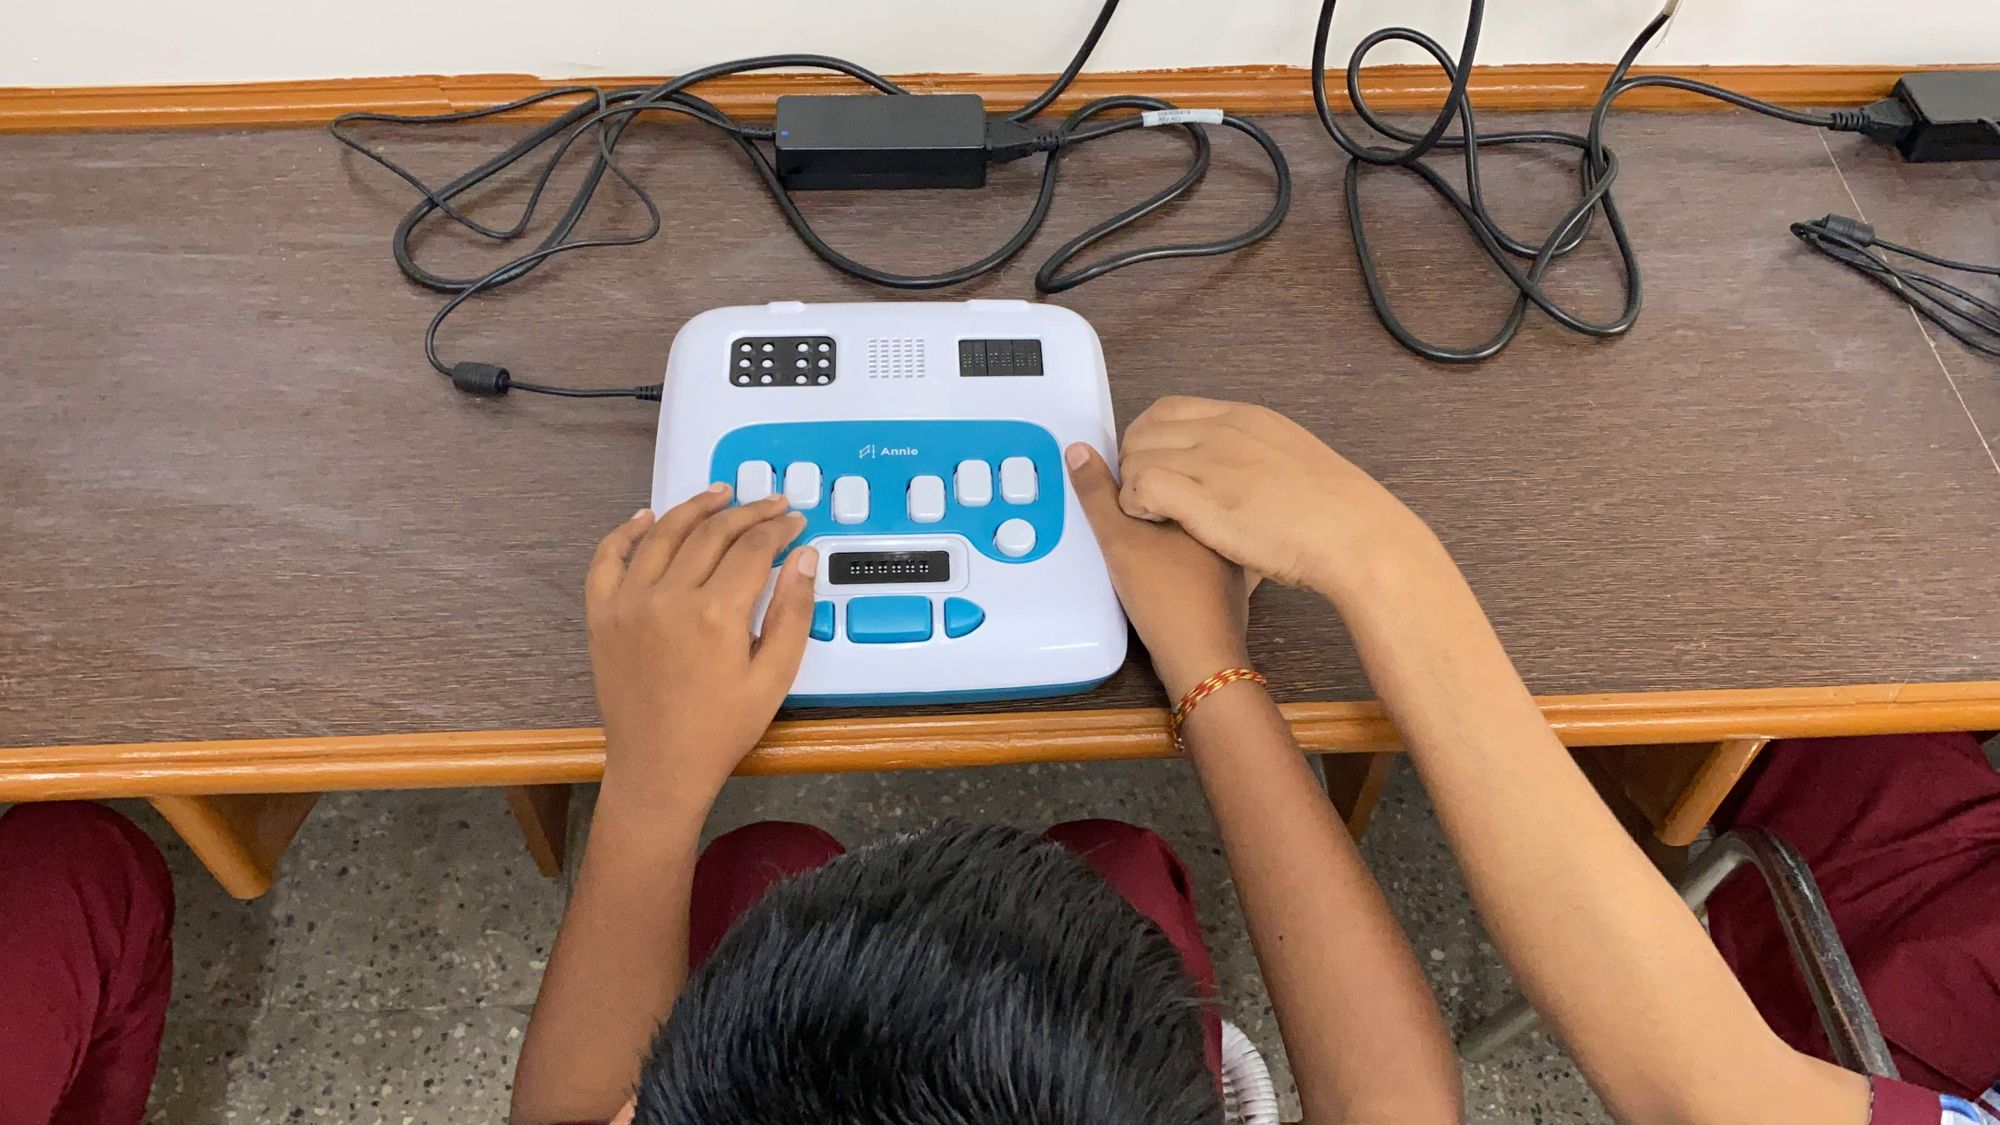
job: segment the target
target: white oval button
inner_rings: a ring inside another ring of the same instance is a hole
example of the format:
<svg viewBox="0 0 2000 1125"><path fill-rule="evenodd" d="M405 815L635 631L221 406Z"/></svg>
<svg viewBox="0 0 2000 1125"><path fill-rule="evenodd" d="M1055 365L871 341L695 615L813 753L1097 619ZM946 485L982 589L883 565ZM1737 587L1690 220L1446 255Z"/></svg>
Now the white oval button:
<svg viewBox="0 0 2000 1125"><path fill-rule="evenodd" d="M993 494L993 479L991 466L983 460L969 460L958 463L954 474L955 490L959 504L970 507L984 506L991 502Z"/></svg>
<svg viewBox="0 0 2000 1125"><path fill-rule="evenodd" d="M850 525L865 522L869 513L869 492L867 479L857 476L850 475L837 478L832 486L832 516L837 523Z"/></svg>
<svg viewBox="0 0 2000 1125"><path fill-rule="evenodd" d="M920 523L933 523L942 520L946 512L944 480L936 475L923 475L912 479L907 489L907 513L912 521Z"/></svg>
<svg viewBox="0 0 2000 1125"><path fill-rule="evenodd" d="M995 547L1004 555L1011 558L1019 558L1034 550L1036 535L1033 525L1024 519L1014 518L1003 522L997 529L994 540Z"/></svg>
<svg viewBox="0 0 2000 1125"><path fill-rule="evenodd" d="M1034 502L1038 494L1037 474L1032 459L1022 456L1007 457L1001 462L999 475L1001 497L1009 504L1021 505Z"/></svg>
<svg viewBox="0 0 2000 1125"><path fill-rule="evenodd" d="M770 463L762 461L748 461L740 464L736 473L735 498L739 503L746 504L761 500L771 495L774 490L774 469Z"/></svg>
<svg viewBox="0 0 2000 1125"><path fill-rule="evenodd" d="M819 465L808 462L796 462L788 465L783 478L783 489L790 505L796 509L805 510L817 507L821 501L822 475Z"/></svg>

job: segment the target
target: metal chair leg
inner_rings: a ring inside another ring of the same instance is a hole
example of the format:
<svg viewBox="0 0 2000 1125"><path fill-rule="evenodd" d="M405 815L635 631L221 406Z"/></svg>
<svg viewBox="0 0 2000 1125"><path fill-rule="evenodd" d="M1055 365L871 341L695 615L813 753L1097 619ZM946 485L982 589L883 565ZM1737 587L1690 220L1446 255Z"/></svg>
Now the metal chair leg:
<svg viewBox="0 0 2000 1125"><path fill-rule="evenodd" d="M1846 1068L1879 1077L1898 1078L1892 1058L1808 865L1789 844L1762 830L1744 829L1724 834L1701 854L1677 888L1684 902L1698 913L1730 875L1746 864L1756 868L1769 889L1784 933L1829 1038L1835 1061ZM1538 1025L1539 1019L1524 999L1514 1001L1470 1032L1461 1043L1461 1056L1472 1063L1489 1059L1502 1047Z"/></svg>
<svg viewBox="0 0 2000 1125"><path fill-rule="evenodd" d="M1524 998L1517 998L1493 1015L1483 1021L1463 1038L1459 1046L1460 1055L1466 1061L1475 1063L1488 1061L1503 1047L1539 1026L1539 1016Z"/></svg>

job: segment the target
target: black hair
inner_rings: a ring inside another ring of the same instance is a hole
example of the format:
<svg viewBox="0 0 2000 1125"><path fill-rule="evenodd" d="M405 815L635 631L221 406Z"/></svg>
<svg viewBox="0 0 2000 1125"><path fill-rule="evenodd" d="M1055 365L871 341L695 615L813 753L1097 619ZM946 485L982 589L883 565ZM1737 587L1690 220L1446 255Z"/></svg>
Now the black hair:
<svg viewBox="0 0 2000 1125"><path fill-rule="evenodd" d="M1216 1082L1206 1063L1201 1008L1177 950L1163 932L1067 849L1009 827L941 828L863 848L777 886L743 916L686 984L643 1066L637 1097L637 1125L1217 1125L1223 1117Z"/></svg>

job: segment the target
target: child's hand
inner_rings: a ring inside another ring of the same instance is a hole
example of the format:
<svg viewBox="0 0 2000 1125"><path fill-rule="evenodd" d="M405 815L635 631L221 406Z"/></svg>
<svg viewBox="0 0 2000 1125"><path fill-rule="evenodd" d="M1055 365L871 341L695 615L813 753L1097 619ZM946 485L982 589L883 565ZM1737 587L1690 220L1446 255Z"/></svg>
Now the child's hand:
<svg viewBox="0 0 2000 1125"><path fill-rule="evenodd" d="M1435 542L1427 527L1385 488L1296 423L1269 409L1240 403L1178 397L1159 400L1128 427L1121 454L1121 508L1132 517L1177 522L1201 542L1252 571L1289 585L1309 588L1339 602L1377 564L1395 565L1412 550Z"/></svg>
<svg viewBox="0 0 2000 1125"><path fill-rule="evenodd" d="M607 740L606 793L637 791L639 801L667 800L693 793L710 800L768 727L795 678L809 633L817 552L805 547L793 553L778 580L759 639L751 634L751 614L777 553L801 531L804 517L787 511L782 494L730 509L728 488L718 485L658 517L644 510L603 538L590 565L585 588L590 653Z"/></svg>
<svg viewBox="0 0 2000 1125"><path fill-rule="evenodd" d="M1248 663L1245 641L1249 585L1242 569L1208 549L1172 523L1149 522L1126 515L1119 507L1119 484L1101 457L1087 445L1075 444L1066 451L1072 480L1104 555L1120 602L1151 656L1155 670L1173 700L1214 672Z"/></svg>

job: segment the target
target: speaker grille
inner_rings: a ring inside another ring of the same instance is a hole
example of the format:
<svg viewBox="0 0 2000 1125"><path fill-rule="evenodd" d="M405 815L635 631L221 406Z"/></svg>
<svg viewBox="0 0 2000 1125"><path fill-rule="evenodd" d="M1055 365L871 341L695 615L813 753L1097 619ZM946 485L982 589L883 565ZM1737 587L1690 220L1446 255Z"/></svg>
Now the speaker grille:
<svg viewBox="0 0 2000 1125"><path fill-rule="evenodd" d="M926 368L926 352L924 339L919 337L885 337L869 339L866 346L866 374L869 379L907 379L924 377Z"/></svg>

